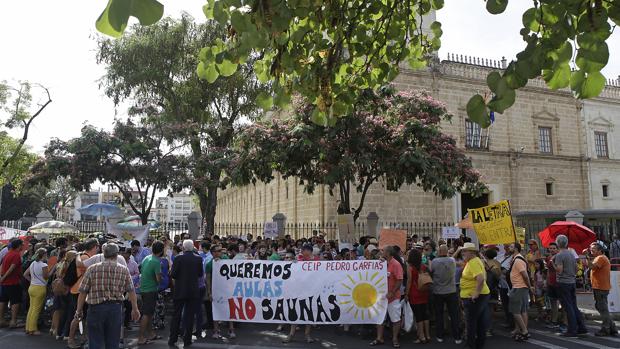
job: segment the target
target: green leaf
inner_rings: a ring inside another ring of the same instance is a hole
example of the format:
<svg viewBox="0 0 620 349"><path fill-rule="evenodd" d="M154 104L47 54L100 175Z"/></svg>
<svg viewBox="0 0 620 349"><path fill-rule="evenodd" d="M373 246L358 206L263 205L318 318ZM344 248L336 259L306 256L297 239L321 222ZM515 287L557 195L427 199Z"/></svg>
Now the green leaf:
<svg viewBox="0 0 620 349"><path fill-rule="evenodd" d="M576 59L576 63L579 68L589 73L599 72L607 65L609 58L609 50L607 45L604 41L598 45L594 46L589 49L585 49L584 47L580 47L577 54Z"/></svg>
<svg viewBox="0 0 620 349"><path fill-rule="evenodd" d="M504 12L508 4L508 0L487 0L486 7L487 11L492 14L499 14Z"/></svg>
<svg viewBox="0 0 620 349"><path fill-rule="evenodd" d="M487 84L489 87L491 91L496 92L499 83L502 78L498 71L494 71L490 73L489 73L487 77Z"/></svg>
<svg viewBox="0 0 620 349"><path fill-rule="evenodd" d="M577 98L584 99L592 98L598 96L605 87L606 80L604 76L599 72L590 73L588 74L582 70L578 70L573 72L572 71L570 85L572 90L575 94Z"/></svg>
<svg viewBox="0 0 620 349"><path fill-rule="evenodd" d="M438 10L442 9L444 6L444 0L431 0L431 4L433 9Z"/></svg>
<svg viewBox="0 0 620 349"><path fill-rule="evenodd" d="M207 80L207 82L212 83L216 81L219 75L218 71L214 63L210 63L200 62L198 65L197 70L197 74L199 78Z"/></svg>
<svg viewBox="0 0 620 349"><path fill-rule="evenodd" d="M608 15L611 20L617 25L620 25L620 4L616 2L616 3L611 4L609 8L608 9Z"/></svg>
<svg viewBox="0 0 620 349"><path fill-rule="evenodd" d="M563 63L556 66L552 69L543 70L542 75L543 78L546 82L549 88L554 89L558 89L566 87L569 85L571 73L570 66L568 63Z"/></svg>
<svg viewBox="0 0 620 349"><path fill-rule="evenodd" d="M488 127L490 124L490 118L487 112L485 101L481 95L477 94L470 99L467 104L466 108L468 116L471 121L475 122L484 128Z"/></svg>
<svg viewBox="0 0 620 349"><path fill-rule="evenodd" d="M218 64L217 67L219 72L221 76L227 77L232 75L237 71L238 65L234 63L227 59L224 59L221 64Z"/></svg>
<svg viewBox="0 0 620 349"><path fill-rule="evenodd" d="M265 92L261 92L257 95L256 99L257 105L264 110L269 110L272 108L273 104L273 97Z"/></svg>
<svg viewBox="0 0 620 349"><path fill-rule="evenodd" d="M525 28L527 28L531 31L533 32L537 32L541 29L540 24L538 21L539 15L540 13L538 9L534 8L531 8L525 11L522 17L522 22Z"/></svg>
<svg viewBox="0 0 620 349"><path fill-rule="evenodd" d="M162 19L164 6L156 0L109 0L108 4L105 9L98 18L96 22L96 29L102 33L114 37L119 37L125 31L130 16L136 17L142 25L151 25Z"/></svg>
<svg viewBox="0 0 620 349"><path fill-rule="evenodd" d="M313 111L311 115L311 121L317 125L326 126L328 125L328 122L326 113L320 111L318 107L316 107Z"/></svg>

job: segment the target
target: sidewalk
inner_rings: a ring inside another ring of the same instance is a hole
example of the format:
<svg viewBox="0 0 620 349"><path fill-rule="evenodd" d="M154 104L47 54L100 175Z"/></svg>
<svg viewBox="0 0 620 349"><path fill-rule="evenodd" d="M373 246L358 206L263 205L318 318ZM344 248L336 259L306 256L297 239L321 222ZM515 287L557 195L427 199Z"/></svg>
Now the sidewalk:
<svg viewBox="0 0 620 349"><path fill-rule="evenodd" d="M589 320L600 320L600 316L598 312L595 308L593 295L590 293L577 293L577 303L579 308L583 313L585 318ZM612 319L620 321L620 313L612 313Z"/></svg>

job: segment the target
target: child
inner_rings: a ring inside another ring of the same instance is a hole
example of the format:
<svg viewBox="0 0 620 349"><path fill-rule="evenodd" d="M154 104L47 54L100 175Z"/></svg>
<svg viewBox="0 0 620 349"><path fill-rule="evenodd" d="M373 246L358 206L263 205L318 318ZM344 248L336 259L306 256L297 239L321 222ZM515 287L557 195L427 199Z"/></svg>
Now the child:
<svg viewBox="0 0 620 349"><path fill-rule="evenodd" d="M547 272L544 261L541 259L537 259L535 262L534 285L535 285L535 298L534 302L538 311L538 321L544 321L545 319L544 304L546 289Z"/></svg>

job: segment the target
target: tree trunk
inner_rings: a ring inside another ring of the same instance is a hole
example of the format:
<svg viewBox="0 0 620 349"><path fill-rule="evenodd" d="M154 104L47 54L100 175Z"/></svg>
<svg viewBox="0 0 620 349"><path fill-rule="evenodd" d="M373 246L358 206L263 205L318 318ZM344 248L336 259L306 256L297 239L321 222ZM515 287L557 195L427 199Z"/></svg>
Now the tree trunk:
<svg viewBox="0 0 620 349"><path fill-rule="evenodd" d="M207 215L208 198L207 193L204 189L205 188L194 187L194 192L197 197L198 197L199 201L199 206L201 215L204 219Z"/></svg>
<svg viewBox="0 0 620 349"><path fill-rule="evenodd" d="M207 202L206 211L203 217L205 220L206 228L205 226L205 231L207 235L214 235L214 230L215 220L217 204L217 197L219 185L217 185L221 176L222 170L218 169L213 171L210 175L210 184L207 189Z"/></svg>
<svg viewBox="0 0 620 349"><path fill-rule="evenodd" d="M141 219L141 222L143 226L148 224L148 217L150 212L146 212L139 215Z"/></svg>

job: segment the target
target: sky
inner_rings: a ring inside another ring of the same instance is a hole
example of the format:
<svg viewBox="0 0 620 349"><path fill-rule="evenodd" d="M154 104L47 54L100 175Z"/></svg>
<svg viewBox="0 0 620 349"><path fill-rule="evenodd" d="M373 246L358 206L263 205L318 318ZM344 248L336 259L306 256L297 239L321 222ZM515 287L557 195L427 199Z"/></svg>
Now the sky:
<svg viewBox="0 0 620 349"><path fill-rule="evenodd" d="M0 1L0 46L2 50L0 57L0 80L11 82L22 80L40 83L49 88L53 101L39 118L33 124L28 142L34 151L42 152L51 138L69 139L78 136L83 124L88 123L101 128L110 128L115 117L125 115L122 107L116 110L111 100L105 97L97 82L104 73L104 68L95 62L95 38L98 34L94 27L96 19L108 0L20 0L16 1ZM444 9L438 11L437 18L442 23L443 33L440 57L445 60L447 53L453 53L497 60L504 56L509 60L524 47L520 35L521 15L532 2L525 0L511 0L505 14L495 16L487 14L484 0L446 0ZM178 16L185 10L201 22L205 20L201 7L207 0L160 0L165 4L165 16ZM603 73L609 78L617 78L620 72L620 34L615 33L608 41L612 58Z"/></svg>

